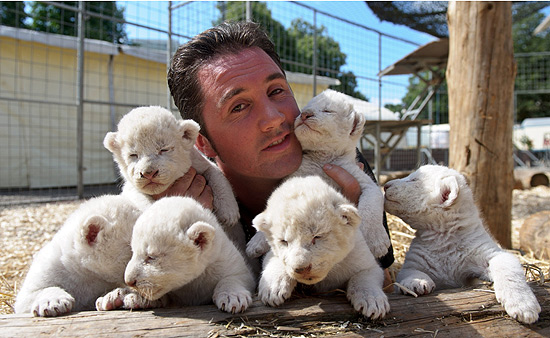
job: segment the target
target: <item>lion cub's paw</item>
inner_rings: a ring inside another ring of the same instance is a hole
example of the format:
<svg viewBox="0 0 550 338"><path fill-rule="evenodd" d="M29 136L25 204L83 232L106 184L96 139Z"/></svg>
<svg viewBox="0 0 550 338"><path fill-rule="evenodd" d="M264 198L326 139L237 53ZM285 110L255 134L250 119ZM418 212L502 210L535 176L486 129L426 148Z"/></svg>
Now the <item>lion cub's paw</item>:
<svg viewBox="0 0 550 338"><path fill-rule="evenodd" d="M390 311L390 306L387 297L381 289L377 290L370 289L368 290L364 290L361 292L356 292L352 294L348 294L348 298L355 310L362 313L365 317L373 319L379 319L384 318L386 314Z"/></svg>
<svg viewBox="0 0 550 338"><path fill-rule="evenodd" d="M61 288L51 287L43 290L36 298L31 307L31 311L34 316L46 317L50 317L62 315L71 312L75 301L73 297Z"/></svg>
<svg viewBox="0 0 550 338"><path fill-rule="evenodd" d="M163 307L166 306L167 298L163 297L157 300L149 300L143 297L130 288L118 288L113 290L102 297L99 297L96 301L96 309L99 311L107 311L117 309L142 309Z"/></svg>
<svg viewBox="0 0 550 338"><path fill-rule="evenodd" d="M435 283L431 279L427 279L410 277L411 278L407 278L400 282L401 285L419 295L426 295L432 293L435 288ZM400 292L407 295L407 291L399 288Z"/></svg>
<svg viewBox="0 0 550 338"><path fill-rule="evenodd" d="M257 258L267 253L270 249L269 243L267 241L264 234L261 232L257 232L250 240L247 244L246 249L246 253L248 257L253 258Z"/></svg>
<svg viewBox="0 0 550 338"><path fill-rule="evenodd" d="M534 323L538 320L541 309L540 306L532 292L516 292L513 290L495 290L495 295L497 299L503 306L509 316L521 322L528 324Z"/></svg>
<svg viewBox="0 0 550 338"><path fill-rule="evenodd" d="M296 281L292 279L285 275L283 275L278 278L272 281L267 281L263 275L259 282L258 292L258 296L261 301L265 304L271 306L278 306L284 303L284 301L290 297L296 285Z"/></svg>
<svg viewBox="0 0 550 338"><path fill-rule="evenodd" d="M388 253L388 249L390 245L390 240L384 230L382 233L378 235L370 234L366 240L369 248L374 257L378 258L383 256Z"/></svg>
<svg viewBox="0 0 550 338"><path fill-rule="evenodd" d="M218 294L214 295L213 300L216 305L220 310L225 311L231 313L238 313L243 312L249 307L252 302L252 298L251 293L247 290L239 290L237 291L232 291L222 292Z"/></svg>

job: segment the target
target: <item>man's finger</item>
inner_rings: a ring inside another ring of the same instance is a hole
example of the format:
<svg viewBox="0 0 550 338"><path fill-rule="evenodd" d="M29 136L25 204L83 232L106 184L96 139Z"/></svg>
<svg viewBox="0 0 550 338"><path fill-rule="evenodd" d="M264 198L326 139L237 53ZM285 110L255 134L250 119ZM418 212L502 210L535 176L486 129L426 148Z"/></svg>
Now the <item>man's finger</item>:
<svg viewBox="0 0 550 338"><path fill-rule="evenodd" d="M340 186L342 190L342 194L352 202L352 203L357 204L361 193L361 189L359 183L355 177L341 167L336 165L330 164L324 164L323 169L327 175L331 178Z"/></svg>
<svg viewBox="0 0 550 338"><path fill-rule="evenodd" d="M196 170L191 166L187 173L183 176L177 179L169 188L162 192L158 194L152 196L155 201L163 197L170 196L186 196L189 189L193 182L196 175Z"/></svg>

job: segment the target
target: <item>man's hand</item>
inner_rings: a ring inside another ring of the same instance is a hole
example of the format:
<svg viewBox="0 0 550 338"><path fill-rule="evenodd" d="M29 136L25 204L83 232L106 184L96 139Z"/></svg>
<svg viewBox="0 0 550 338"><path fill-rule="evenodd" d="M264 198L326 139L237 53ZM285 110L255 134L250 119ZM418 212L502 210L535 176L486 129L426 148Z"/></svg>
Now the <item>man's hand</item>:
<svg viewBox="0 0 550 338"><path fill-rule="evenodd" d="M168 189L161 193L151 196L156 200L168 196L185 196L190 197L196 200L206 208L213 210L213 194L211 188L207 184L206 180L203 175L198 175L195 169L192 166L185 175L177 179Z"/></svg>
<svg viewBox="0 0 550 338"><path fill-rule="evenodd" d="M325 164L323 167L324 172L332 179L341 187L342 193L346 198L356 205L357 205L359 198L361 194L361 188L357 179L344 169L339 166L331 164Z"/></svg>

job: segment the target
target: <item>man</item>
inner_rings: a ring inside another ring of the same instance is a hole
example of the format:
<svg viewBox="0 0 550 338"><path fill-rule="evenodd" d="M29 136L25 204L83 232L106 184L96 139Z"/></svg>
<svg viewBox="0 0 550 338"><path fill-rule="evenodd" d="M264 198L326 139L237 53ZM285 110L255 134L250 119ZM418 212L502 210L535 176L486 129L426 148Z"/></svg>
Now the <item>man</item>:
<svg viewBox="0 0 550 338"><path fill-rule="evenodd" d="M241 220L248 240L253 233L252 219L263 210L271 193L285 177L297 170L301 163L302 153L301 147L293 132L294 121L300 112L273 44L265 32L256 24L249 22L223 23L196 36L177 50L168 73L168 84L175 103L184 119L194 119L202 128L196 143L197 148L207 156L214 159L233 187L240 206ZM203 177L193 171L187 174L170 189L166 194L186 194L194 197L211 208L212 194ZM324 171L341 186L343 194L356 204L361 192L357 180L343 169L333 165L325 165ZM388 255L380 260L383 267L387 268L394 261L391 247Z"/></svg>

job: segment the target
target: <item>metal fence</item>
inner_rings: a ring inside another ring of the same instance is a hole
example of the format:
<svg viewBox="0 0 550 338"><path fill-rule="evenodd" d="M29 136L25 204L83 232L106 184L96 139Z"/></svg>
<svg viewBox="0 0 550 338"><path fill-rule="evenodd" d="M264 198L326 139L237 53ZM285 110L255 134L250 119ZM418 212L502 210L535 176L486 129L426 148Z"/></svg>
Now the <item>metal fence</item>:
<svg viewBox="0 0 550 338"><path fill-rule="evenodd" d="M175 48L193 36L230 16L249 17L265 26L275 41L285 68L291 72L309 75L313 82L329 78L339 80L338 90L349 91L372 101L381 102L383 96L394 96L395 89L404 87L403 82L382 80L377 77L378 71L415 49L417 44L294 2L127 2L79 2L76 8L60 2L18 3L1 2L0 33L0 205L36 201L86 197L107 191L118 191L118 175L110 154L102 145L103 136L114 128L120 117L134 107L142 105L169 105L175 112L166 83L167 62ZM327 47L318 55L298 50L289 37L289 26L295 25L312 36L312 43ZM317 87L312 85L310 95L299 99L306 101L314 95ZM258 15L267 9L269 15ZM126 8L121 16L120 5ZM334 47L342 53L335 55Z"/></svg>
<svg viewBox="0 0 550 338"><path fill-rule="evenodd" d="M102 145L104 135L115 127L119 119L133 107L144 105L168 106L176 113L166 83L167 65L174 50L193 36L225 19L248 18L263 25L273 38L286 70L313 83L296 99L302 103L315 96L319 82L372 102L382 111L381 102L402 99L394 96L405 88L408 76L378 78L378 72L416 49L419 44L316 9L303 3L281 1L265 2L78 2L76 8L64 2L1 2L0 23L0 205L37 201L82 198L109 191L118 191L118 175L110 154ZM302 36L298 46L296 36Z"/></svg>

